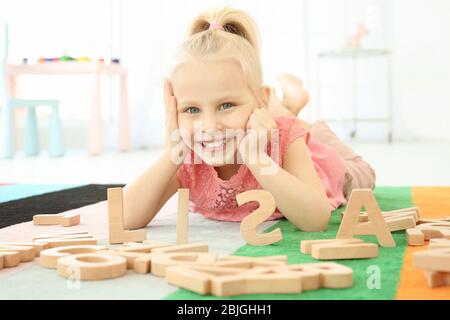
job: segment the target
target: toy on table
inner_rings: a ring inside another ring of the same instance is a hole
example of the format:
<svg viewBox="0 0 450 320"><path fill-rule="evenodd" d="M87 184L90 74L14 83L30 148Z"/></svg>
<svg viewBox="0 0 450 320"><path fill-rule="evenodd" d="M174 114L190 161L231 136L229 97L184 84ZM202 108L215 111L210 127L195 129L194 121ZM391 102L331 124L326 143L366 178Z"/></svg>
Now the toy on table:
<svg viewBox="0 0 450 320"><path fill-rule="evenodd" d="M357 49L361 48L361 42L364 37L367 36L368 32L369 32L367 28L364 24L358 22L356 32L350 36L350 37L345 44L345 49Z"/></svg>
<svg viewBox="0 0 450 320"><path fill-rule="evenodd" d="M39 58L38 61L40 63L63 62L89 62L93 61L92 59L87 56L75 57L70 56L65 54L66 55L64 55L60 57L49 58L43 57ZM96 61L103 64L105 60L106 59L102 58L101 58ZM25 64L29 61L25 58L24 57L23 62ZM119 59L115 59L118 61L116 62L112 61L112 63L119 63Z"/></svg>

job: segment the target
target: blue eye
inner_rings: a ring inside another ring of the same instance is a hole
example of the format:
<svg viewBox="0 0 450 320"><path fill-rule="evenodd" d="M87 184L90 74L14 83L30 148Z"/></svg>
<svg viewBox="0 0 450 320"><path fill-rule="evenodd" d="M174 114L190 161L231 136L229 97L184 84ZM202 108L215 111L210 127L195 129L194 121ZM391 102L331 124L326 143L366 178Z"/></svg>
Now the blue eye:
<svg viewBox="0 0 450 320"><path fill-rule="evenodd" d="M226 110L231 108L234 106L230 103L225 103L221 105L219 109L222 110Z"/></svg>
<svg viewBox="0 0 450 320"><path fill-rule="evenodd" d="M190 113L197 113L201 110L199 108L195 107L188 107L185 111L185 112Z"/></svg>

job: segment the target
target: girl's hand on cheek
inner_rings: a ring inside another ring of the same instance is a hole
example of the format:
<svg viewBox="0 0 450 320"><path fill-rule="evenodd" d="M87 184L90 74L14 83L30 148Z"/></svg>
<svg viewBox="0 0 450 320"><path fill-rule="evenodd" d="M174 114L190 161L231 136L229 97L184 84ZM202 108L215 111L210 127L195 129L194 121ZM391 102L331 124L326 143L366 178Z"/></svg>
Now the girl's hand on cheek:
<svg viewBox="0 0 450 320"><path fill-rule="evenodd" d="M264 108L255 108L250 116L246 126L247 132L246 136L244 137L239 145L239 151L245 162L249 154L258 155L258 149L264 151L267 145L270 141L271 135L271 130L277 128L276 123L274 119L270 114L268 110Z"/></svg>
<svg viewBox="0 0 450 320"><path fill-rule="evenodd" d="M178 123L178 119L177 100L173 92L172 86L169 80L165 80L164 85L164 93L165 115L165 129L166 127L165 145L166 149L170 152L175 151L176 154L185 154L188 148L183 141L181 137L179 128Z"/></svg>

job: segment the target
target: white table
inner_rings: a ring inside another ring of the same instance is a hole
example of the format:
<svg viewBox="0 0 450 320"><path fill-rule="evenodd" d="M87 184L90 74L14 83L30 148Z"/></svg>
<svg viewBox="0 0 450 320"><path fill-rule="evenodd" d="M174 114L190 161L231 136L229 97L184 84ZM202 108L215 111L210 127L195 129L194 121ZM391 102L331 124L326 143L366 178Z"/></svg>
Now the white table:
<svg viewBox="0 0 450 320"><path fill-rule="evenodd" d="M22 75L66 75L93 74L91 113L89 128L89 152L93 155L98 155L102 153L104 144L104 135L101 114L101 87L100 76L104 74L112 76L120 76L120 100L118 114L118 149L125 152L131 148L128 109L127 69L119 64L109 64L97 62L47 62L49 63L27 64L8 64L6 69L11 91L14 96L15 84L18 77Z"/></svg>

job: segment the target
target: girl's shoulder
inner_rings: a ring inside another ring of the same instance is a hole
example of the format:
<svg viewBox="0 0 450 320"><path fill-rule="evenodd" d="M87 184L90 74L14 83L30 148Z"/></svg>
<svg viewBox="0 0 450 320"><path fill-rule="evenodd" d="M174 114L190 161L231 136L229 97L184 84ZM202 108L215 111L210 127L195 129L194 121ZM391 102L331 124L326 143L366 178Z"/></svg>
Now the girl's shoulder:
<svg viewBox="0 0 450 320"><path fill-rule="evenodd" d="M277 117L274 117L277 127L279 131L279 141L282 153L284 154L290 144L294 141L299 138L304 138L307 144L309 143L310 135L309 131L302 127L300 123L296 117L281 116Z"/></svg>

